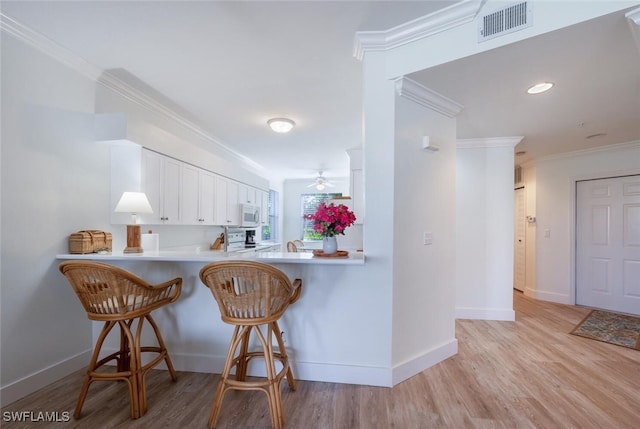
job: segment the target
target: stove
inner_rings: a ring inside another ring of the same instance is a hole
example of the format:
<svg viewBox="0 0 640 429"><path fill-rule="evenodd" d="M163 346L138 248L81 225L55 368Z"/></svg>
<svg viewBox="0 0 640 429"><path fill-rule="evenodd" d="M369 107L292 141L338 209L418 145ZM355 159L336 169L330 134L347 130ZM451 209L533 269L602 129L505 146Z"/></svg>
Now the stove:
<svg viewBox="0 0 640 429"><path fill-rule="evenodd" d="M245 249L245 245L246 235L245 230L233 228L228 228L225 235L226 251L231 252Z"/></svg>

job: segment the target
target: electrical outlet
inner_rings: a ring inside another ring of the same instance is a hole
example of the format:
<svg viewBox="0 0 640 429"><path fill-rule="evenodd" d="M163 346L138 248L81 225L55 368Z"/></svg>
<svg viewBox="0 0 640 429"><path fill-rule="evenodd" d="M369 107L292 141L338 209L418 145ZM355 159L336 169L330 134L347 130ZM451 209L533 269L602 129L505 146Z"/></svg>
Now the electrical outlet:
<svg viewBox="0 0 640 429"><path fill-rule="evenodd" d="M433 242L433 234L430 232L424 232L423 235L423 244L426 245L431 245Z"/></svg>

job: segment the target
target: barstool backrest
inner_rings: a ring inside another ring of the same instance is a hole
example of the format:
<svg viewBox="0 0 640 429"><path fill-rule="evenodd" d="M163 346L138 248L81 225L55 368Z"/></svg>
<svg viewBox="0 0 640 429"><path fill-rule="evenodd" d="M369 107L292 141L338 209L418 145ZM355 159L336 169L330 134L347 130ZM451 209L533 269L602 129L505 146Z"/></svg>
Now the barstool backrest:
<svg viewBox="0 0 640 429"><path fill-rule="evenodd" d="M220 309L222 320L227 323L245 325L256 325L268 323L277 320L284 312L289 305L297 300L300 290L298 280L293 284L283 272L272 266L264 263L253 261L223 261L210 263L200 270L200 279L211 291Z"/></svg>
<svg viewBox="0 0 640 429"><path fill-rule="evenodd" d="M79 261L67 261L60 264L59 268L68 280L86 311L90 320L123 320L135 318L174 301L179 297L183 280L179 278L157 285L152 285L128 271L111 265L97 262L77 260Z"/></svg>

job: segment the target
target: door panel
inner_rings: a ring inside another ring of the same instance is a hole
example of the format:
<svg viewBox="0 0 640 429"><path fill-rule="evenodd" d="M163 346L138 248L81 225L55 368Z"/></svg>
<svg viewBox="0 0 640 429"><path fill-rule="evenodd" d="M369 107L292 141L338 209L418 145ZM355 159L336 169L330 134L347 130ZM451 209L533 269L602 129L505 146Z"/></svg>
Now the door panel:
<svg viewBox="0 0 640 429"><path fill-rule="evenodd" d="M640 314L640 176L632 176L577 182L576 201L576 304L633 314Z"/></svg>

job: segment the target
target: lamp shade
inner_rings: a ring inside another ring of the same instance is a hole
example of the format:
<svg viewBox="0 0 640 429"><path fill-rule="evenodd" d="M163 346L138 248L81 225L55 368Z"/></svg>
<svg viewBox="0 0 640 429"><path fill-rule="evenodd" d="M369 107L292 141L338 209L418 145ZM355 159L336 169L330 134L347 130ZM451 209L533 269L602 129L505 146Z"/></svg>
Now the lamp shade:
<svg viewBox="0 0 640 429"><path fill-rule="evenodd" d="M115 212L123 212L135 214L146 213L153 213L152 208L144 192L124 192L120 199L115 208Z"/></svg>

